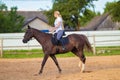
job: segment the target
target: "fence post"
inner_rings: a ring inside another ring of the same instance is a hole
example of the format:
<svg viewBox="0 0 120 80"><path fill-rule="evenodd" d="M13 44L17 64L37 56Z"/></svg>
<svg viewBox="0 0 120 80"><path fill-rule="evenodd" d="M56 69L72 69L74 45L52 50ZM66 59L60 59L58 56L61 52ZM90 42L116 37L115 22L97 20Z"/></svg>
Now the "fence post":
<svg viewBox="0 0 120 80"><path fill-rule="evenodd" d="M0 57L4 56L3 55L3 39L1 37L0 42Z"/></svg>
<svg viewBox="0 0 120 80"><path fill-rule="evenodd" d="M93 35L93 54L96 55L96 44L95 39L95 35Z"/></svg>

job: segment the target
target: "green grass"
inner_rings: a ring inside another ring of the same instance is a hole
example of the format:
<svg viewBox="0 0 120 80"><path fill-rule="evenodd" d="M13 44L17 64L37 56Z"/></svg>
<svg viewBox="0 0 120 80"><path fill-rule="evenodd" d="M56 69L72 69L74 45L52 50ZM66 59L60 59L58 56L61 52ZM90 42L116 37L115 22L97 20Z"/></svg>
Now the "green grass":
<svg viewBox="0 0 120 80"><path fill-rule="evenodd" d="M41 50L34 49L32 50L6 50L2 53L5 53L3 54L3 58L38 58L43 57L43 51Z"/></svg>
<svg viewBox="0 0 120 80"><path fill-rule="evenodd" d="M4 53L3 58L38 58L43 57L43 54L5 54Z"/></svg>
<svg viewBox="0 0 120 80"><path fill-rule="evenodd" d="M4 53L2 58L40 58L44 56L43 51L42 50L34 49L32 50L4 50ZM109 49L109 50L104 48L104 47L100 48L97 48L97 54L95 55L93 55L93 53L84 52L85 54L85 56L105 56L116 55L120 55L120 49L115 49L113 50ZM73 53L69 52L65 54L61 54L55 55L58 57L75 57L75 55Z"/></svg>
<svg viewBox="0 0 120 80"><path fill-rule="evenodd" d="M45 55L43 54L42 50L37 50L37 51L33 50L30 52L30 51L26 51L26 52L25 51L18 51L17 52L13 50L12 51L10 51L10 54L9 51L4 51L3 58L40 58L43 57ZM58 54L56 55L57 57L74 57L75 55L73 53L69 52L65 54ZM41 51L41 52L40 51ZM13 53L12 52L13 52Z"/></svg>

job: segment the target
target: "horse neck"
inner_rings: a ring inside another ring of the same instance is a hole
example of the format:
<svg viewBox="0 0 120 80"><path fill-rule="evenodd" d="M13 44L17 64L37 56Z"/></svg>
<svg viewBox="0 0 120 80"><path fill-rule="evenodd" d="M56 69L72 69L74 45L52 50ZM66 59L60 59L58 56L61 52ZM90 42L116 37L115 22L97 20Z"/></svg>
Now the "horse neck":
<svg viewBox="0 0 120 80"><path fill-rule="evenodd" d="M46 41L50 39L49 38L48 34L38 31L35 31L34 29L33 34L35 39L42 45L46 44Z"/></svg>

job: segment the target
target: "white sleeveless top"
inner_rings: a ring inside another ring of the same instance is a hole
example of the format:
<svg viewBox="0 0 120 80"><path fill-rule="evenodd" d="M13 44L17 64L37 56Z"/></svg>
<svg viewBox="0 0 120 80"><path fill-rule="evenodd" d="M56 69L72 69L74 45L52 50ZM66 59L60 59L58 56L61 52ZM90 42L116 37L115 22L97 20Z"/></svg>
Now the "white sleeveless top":
<svg viewBox="0 0 120 80"><path fill-rule="evenodd" d="M63 21L61 17L57 17L55 20L54 24L55 28L60 21L60 25L55 32L56 33L60 30L64 30L62 29L63 23Z"/></svg>

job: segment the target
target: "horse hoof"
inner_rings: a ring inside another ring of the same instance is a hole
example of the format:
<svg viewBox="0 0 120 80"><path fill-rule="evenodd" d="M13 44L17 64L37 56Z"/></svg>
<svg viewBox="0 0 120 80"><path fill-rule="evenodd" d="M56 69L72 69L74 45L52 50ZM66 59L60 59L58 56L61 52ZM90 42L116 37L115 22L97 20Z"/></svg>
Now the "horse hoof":
<svg viewBox="0 0 120 80"><path fill-rule="evenodd" d="M39 76L39 74L34 74L34 76Z"/></svg>
<svg viewBox="0 0 120 80"><path fill-rule="evenodd" d="M42 71L40 71L39 74L42 74Z"/></svg>
<svg viewBox="0 0 120 80"><path fill-rule="evenodd" d="M61 71L63 70L59 70L59 73L63 72Z"/></svg>
<svg viewBox="0 0 120 80"><path fill-rule="evenodd" d="M81 73L84 73L86 71L81 71Z"/></svg>

